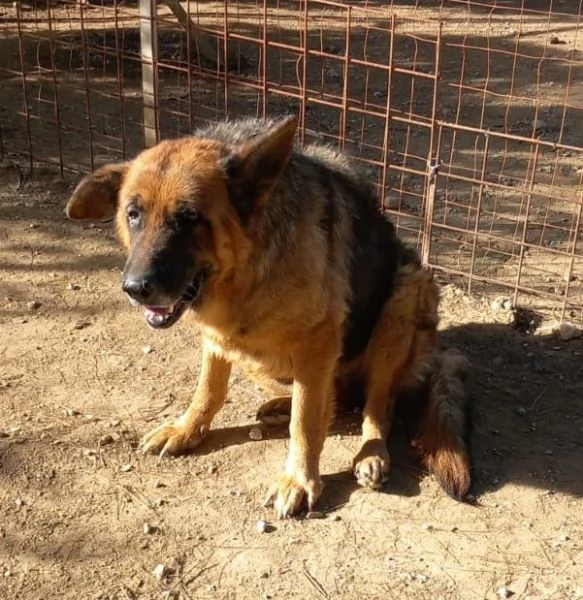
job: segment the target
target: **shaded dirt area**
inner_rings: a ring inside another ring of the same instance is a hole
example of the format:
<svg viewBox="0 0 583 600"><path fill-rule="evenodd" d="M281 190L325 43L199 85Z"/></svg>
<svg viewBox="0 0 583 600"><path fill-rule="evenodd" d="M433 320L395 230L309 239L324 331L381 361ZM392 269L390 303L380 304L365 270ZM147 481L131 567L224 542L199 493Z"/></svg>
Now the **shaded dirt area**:
<svg viewBox="0 0 583 600"><path fill-rule="evenodd" d="M324 519L277 522L261 504L267 487L283 463L287 445L286 430L262 426L263 440L253 441L248 435L263 393L235 372L226 406L216 419L214 429L197 454L174 460L138 456L136 440L166 416L177 415L186 406L198 373L198 334L185 323L163 333L153 333L122 295L119 284L123 257L116 247L110 225L81 225L64 221L63 208L70 186L46 173L44 179L28 182L22 191L0 189L0 401L0 597L29 599L296 598L496 598L501 587L516 598L573 599L583 597L580 574L583 557L582 485L583 433L581 342L522 335L503 323L487 301L473 300L452 285L443 285L443 344L459 346L473 362L475 486L476 506L458 504L445 496L432 478L423 477L398 432L390 439L394 464L390 482L381 494L358 490L350 473L351 458L358 448L358 415L342 415L326 442L322 467L327 487L318 508L326 515ZM273 530L260 534L255 523L262 518L273 524ZM167 568L160 580L152 573L159 564Z"/></svg>

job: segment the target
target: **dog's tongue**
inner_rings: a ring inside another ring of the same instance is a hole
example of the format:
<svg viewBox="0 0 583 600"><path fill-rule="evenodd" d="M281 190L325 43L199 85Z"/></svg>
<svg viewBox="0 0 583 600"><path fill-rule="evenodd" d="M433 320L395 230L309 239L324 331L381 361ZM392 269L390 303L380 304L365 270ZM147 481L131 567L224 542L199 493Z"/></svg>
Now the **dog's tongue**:
<svg viewBox="0 0 583 600"><path fill-rule="evenodd" d="M166 322L170 318L173 313L174 307L162 307L152 306L150 307L145 307L144 311L146 320L154 326L160 326Z"/></svg>

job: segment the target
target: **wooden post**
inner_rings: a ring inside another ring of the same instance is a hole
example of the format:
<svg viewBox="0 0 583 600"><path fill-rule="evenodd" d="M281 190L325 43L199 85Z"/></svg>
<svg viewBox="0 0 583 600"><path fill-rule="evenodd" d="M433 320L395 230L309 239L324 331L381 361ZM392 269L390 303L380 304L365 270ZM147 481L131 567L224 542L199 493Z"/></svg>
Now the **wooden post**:
<svg viewBox="0 0 583 600"><path fill-rule="evenodd" d="M157 16L155 0L139 0L142 77L143 109L144 141L146 147L153 147L159 140L159 133L157 107L158 103L157 77L156 66L158 54L157 41Z"/></svg>

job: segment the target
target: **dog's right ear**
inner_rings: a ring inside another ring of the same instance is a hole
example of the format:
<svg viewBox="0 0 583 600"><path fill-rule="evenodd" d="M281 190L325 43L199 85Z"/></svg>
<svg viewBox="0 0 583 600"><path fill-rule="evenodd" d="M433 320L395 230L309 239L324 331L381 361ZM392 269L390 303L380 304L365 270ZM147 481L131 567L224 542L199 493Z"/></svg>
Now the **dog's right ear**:
<svg viewBox="0 0 583 600"><path fill-rule="evenodd" d="M84 177L75 189L67 204L65 211L67 217L71 219L92 219L96 220L106 218L114 215L117 209L119 193L125 175L129 167L129 163L104 165L93 173Z"/></svg>

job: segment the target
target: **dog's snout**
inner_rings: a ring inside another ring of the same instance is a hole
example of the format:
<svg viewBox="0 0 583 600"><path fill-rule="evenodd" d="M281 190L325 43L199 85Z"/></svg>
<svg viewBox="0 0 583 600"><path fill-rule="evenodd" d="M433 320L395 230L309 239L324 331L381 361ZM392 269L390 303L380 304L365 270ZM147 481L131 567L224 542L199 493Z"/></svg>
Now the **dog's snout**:
<svg viewBox="0 0 583 600"><path fill-rule="evenodd" d="M152 294L153 286L147 277L129 277L124 279L122 286L123 291L134 300L141 303L146 303Z"/></svg>

